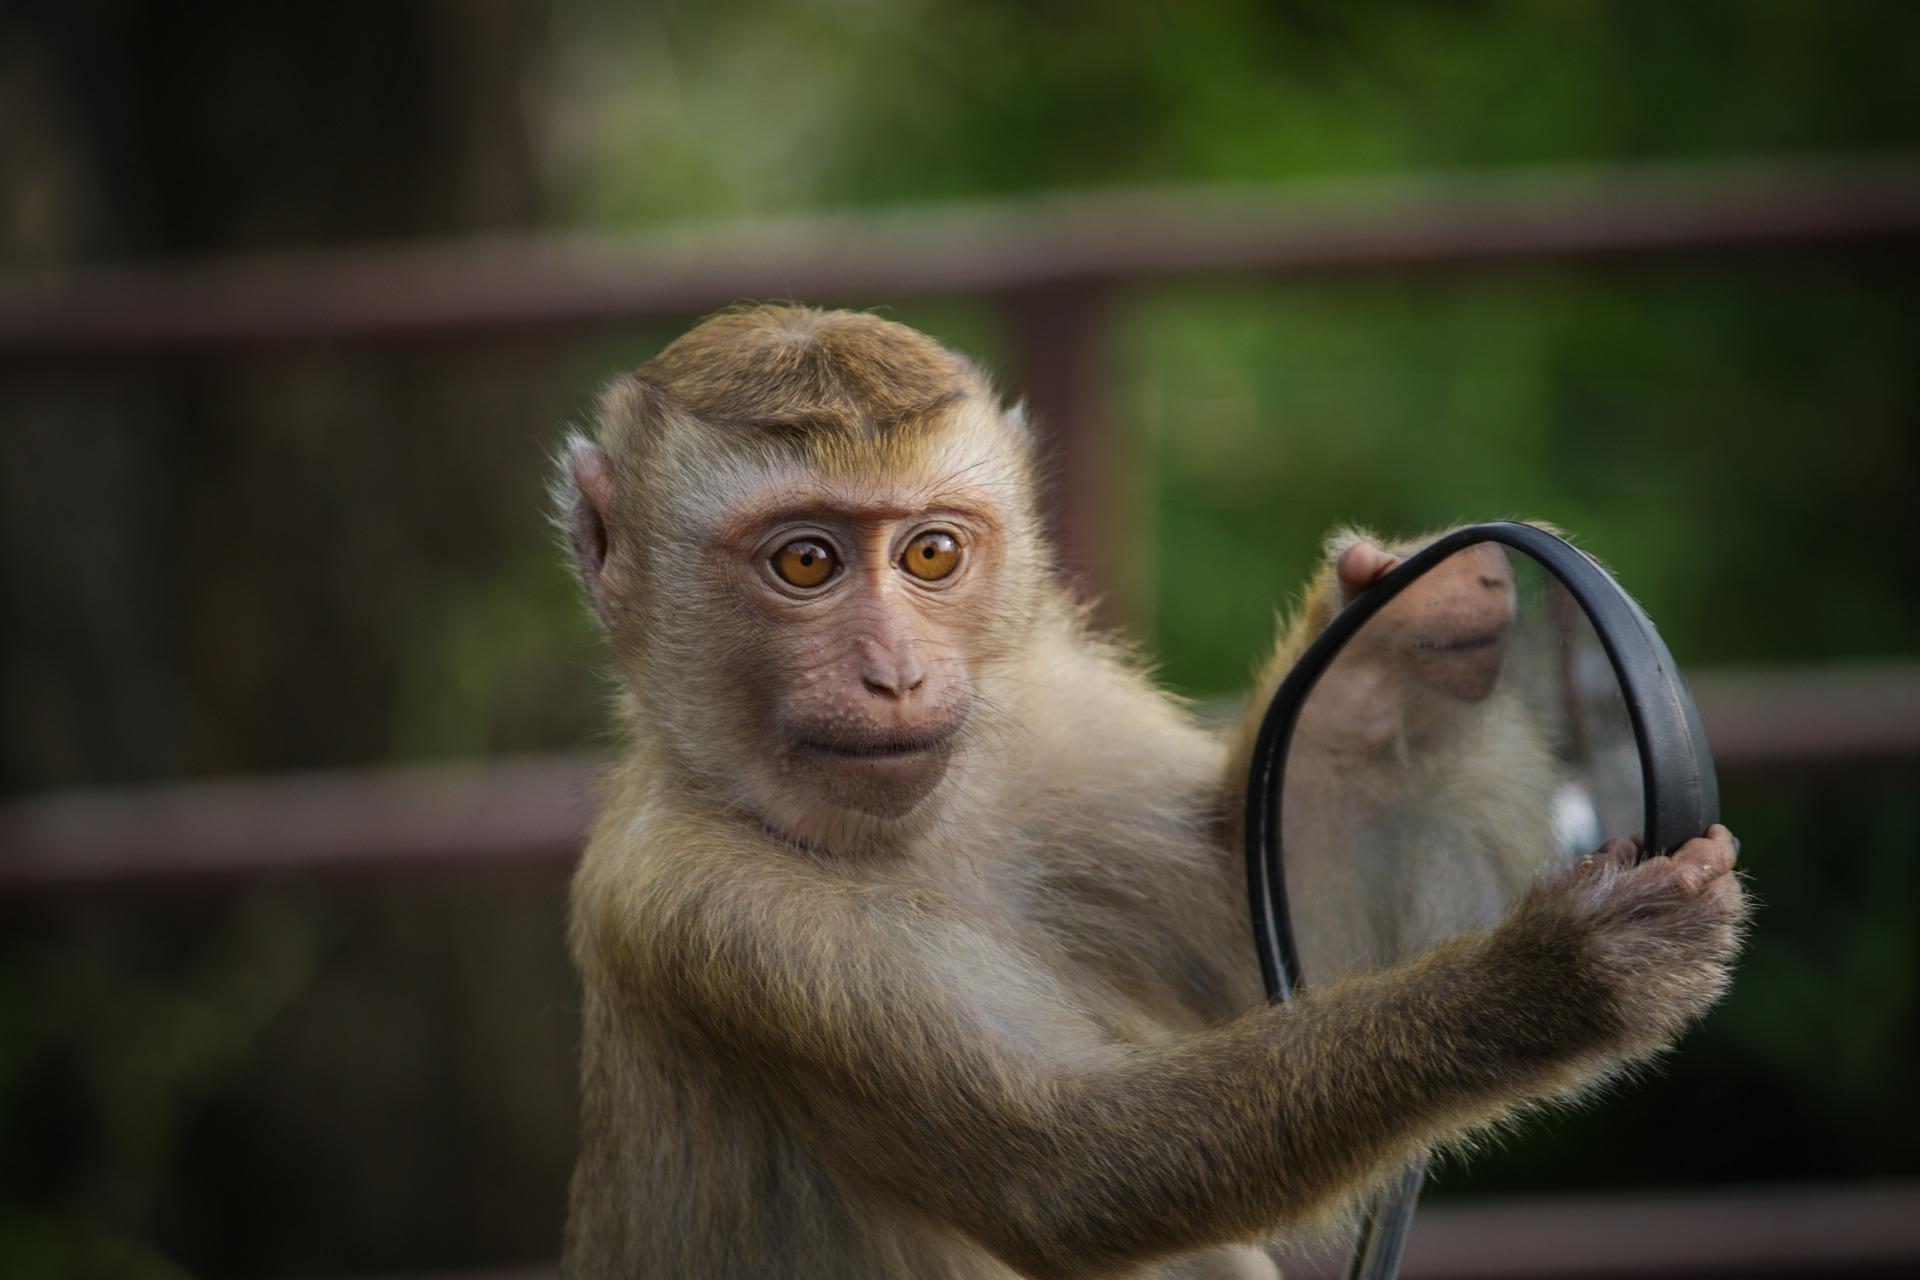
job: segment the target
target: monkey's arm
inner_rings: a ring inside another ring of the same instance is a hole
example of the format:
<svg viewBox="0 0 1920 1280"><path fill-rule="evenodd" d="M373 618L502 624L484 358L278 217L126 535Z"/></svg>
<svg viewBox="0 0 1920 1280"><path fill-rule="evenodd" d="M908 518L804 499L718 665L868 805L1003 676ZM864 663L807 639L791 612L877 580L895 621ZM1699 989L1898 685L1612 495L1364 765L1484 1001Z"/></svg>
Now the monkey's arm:
<svg viewBox="0 0 1920 1280"><path fill-rule="evenodd" d="M1250 1237L1326 1209L1421 1146L1491 1119L1529 1099L1575 1089L1621 1059L1662 1043L1722 985L1739 894L1724 866L1710 882L1650 862L1653 872L1606 865L1538 890L1502 928L1442 947L1410 965L1311 994L1290 1007L1268 1007L1175 1045L1140 1051L1104 1044L1031 968L938 902L759 863L749 875L717 872L696 883L586 896L580 918L588 982L608 982L645 1009L648 1022L723 1064L743 1065L827 1159L874 1190L955 1225L1028 1274L1064 1277Z"/></svg>
<svg viewBox="0 0 1920 1280"><path fill-rule="evenodd" d="M1283 623L1272 654L1262 666L1256 678L1247 706L1235 729L1225 777L1227 795L1236 821L1244 798L1255 739L1266 710L1284 680L1314 638L1318 636L1345 605L1345 598L1331 557L1315 573L1302 594L1299 605Z"/></svg>

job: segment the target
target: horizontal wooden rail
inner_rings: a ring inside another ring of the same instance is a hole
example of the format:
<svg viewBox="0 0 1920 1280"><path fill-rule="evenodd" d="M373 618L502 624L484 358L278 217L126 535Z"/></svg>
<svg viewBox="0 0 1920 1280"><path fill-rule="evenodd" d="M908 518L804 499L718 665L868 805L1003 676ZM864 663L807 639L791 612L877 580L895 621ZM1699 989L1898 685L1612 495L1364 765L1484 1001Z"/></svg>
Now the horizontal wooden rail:
<svg viewBox="0 0 1920 1280"><path fill-rule="evenodd" d="M1805 669L1707 670L1688 676L1720 769L1727 774L1883 763L1920 758L1920 663L1881 663Z"/></svg>
<svg viewBox="0 0 1920 1280"><path fill-rule="evenodd" d="M1043 295L1176 278L1396 272L1910 244L1920 238L1920 154L1900 153L1866 158L1548 170L1435 178L1303 183L1284 187L1133 190L1060 195L1001 204L926 206L885 213L724 224L614 236L547 237L18 275L0 282L0 365L33 365L60 359L239 351L307 343L395 343L562 331L642 318L703 312L737 299L780 297L863 305L922 296Z"/></svg>
<svg viewBox="0 0 1920 1280"><path fill-rule="evenodd" d="M1603 1280L1608 1277L1806 1277L1914 1275L1920 1264L1920 1185L1853 1188L1785 1188L1570 1199L1430 1206L1417 1215L1402 1273L1406 1280ZM1340 1273L1331 1266L1319 1273L1330 1278Z"/></svg>
<svg viewBox="0 0 1920 1280"><path fill-rule="evenodd" d="M0 895L41 890L85 890L167 885L216 887L295 874L344 875L375 871L409 874L469 874L476 869L523 868L563 875L571 866L590 814L589 793L598 759L561 755L425 767L331 771L211 780L134 788L65 791L0 808Z"/></svg>
<svg viewBox="0 0 1920 1280"><path fill-rule="evenodd" d="M478 869L519 869L558 876L570 868L590 812L594 756L507 759L473 764L241 778L140 788L68 791L0 806L0 896L173 885L219 887L296 875L412 874L469 876ZM1706 672L1692 681L1718 761L1725 774L1830 768L1920 759L1920 664L1810 671Z"/></svg>
<svg viewBox="0 0 1920 1280"><path fill-rule="evenodd" d="M1920 1184L1874 1184L1852 1187L1766 1187L1435 1204L1419 1211L1402 1270L1405 1280L1728 1280L1852 1280L1920 1275ZM389 1280L555 1280L552 1267L518 1267L438 1273ZM1322 1254L1288 1259L1282 1273L1290 1280L1336 1280L1345 1264Z"/></svg>

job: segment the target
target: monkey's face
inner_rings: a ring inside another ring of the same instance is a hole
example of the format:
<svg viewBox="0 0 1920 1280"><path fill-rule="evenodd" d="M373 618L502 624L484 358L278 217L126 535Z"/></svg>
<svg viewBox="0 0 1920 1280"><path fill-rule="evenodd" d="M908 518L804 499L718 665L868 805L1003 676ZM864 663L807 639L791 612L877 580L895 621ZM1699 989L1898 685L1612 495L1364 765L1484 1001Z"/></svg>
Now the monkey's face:
<svg viewBox="0 0 1920 1280"><path fill-rule="evenodd" d="M1461 701L1478 702L1489 696L1500 676L1517 605L1512 565L1503 546L1481 542L1453 554L1411 584L1369 623L1368 631L1382 649L1394 652L1419 684Z"/></svg>
<svg viewBox="0 0 1920 1280"><path fill-rule="evenodd" d="M919 334L873 317L768 308L717 315L608 389L600 408L599 442L570 441L562 487L567 526L593 606L607 632L632 718L693 779L782 833L820 847L887 839L940 811L929 798L954 792L980 747L983 707L1004 727L1017 686L1002 682L1003 663L1022 659L1044 603L1055 598L1034 495L1032 441L1021 414L1002 413L972 366Z"/></svg>
<svg viewBox="0 0 1920 1280"><path fill-rule="evenodd" d="M713 539L711 555L720 586L738 605L741 641L716 649L737 707L736 722L756 741L741 780L750 805L780 829L797 834L816 829L824 813L852 811L892 819L913 812L946 777L975 709L978 660L990 647L1004 542L997 511L979 490L959 490L932 501L911 487L779 485L735 512Z"/></svg>

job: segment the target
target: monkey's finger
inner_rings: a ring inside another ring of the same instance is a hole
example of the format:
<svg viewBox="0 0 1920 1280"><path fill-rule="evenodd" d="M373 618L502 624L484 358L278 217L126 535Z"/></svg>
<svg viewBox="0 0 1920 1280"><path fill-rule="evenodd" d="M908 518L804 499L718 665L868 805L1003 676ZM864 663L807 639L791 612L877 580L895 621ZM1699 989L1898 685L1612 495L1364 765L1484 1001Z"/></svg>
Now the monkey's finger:
<svg viewBox="0 0 1920 1280"><path fill-rule="evenodd" d="M1706 835L1687 842L1670 856L1687 890L1696 890L1732 872L1737 856L1736 842L1730 830L1716 823Z"/></svg>
<svg viewBox="0 0 1920 1280"><path fill-rule="evenodd" d="M1609 841L1593 852L1583 855L1576 860L1573 866L1562 873L1567 880L1585 880L1605 870L1630 870L1636 862L1636 854L1631 842L1617 839Z"/></svg>
<svg viewBox="0 0 1920 1280"><path fill-rule="evenodd" d="M1737 864L1738 857L1741 841L1723 824L1715 823L1708 829L1707 838L1729 842L1731 846L1733 861Z"/></svg>
<svg viewBox="0 0 1920 1280"><path fill-rule="evenodd" d="M1400 558L1385 551L1367 540L1362 539L1351 544L1340 553L1336 561L1336 570L1344 595L1349 600L1371 586L1400 563Z"/></svg>
<svg viewBox="0 0 1920 1280"><path fill-rule="evenodd" d="M1632 866L1637 859L1637 851L1633 842L1625 839L1615 839L1607 842L1594 852L1582 856L1576 864L1578 871L1587 872L1606 867L1624 868Z"/></svg>
<svg viewBox="0 0 1920 1280"><path fill-rule="evenodd" d="M1617 838L1607 842L1600 850L1598 856L1606 864L1621 868L1628 868L1636 864L1639 859L1640 847L1636 840L1624 838Z"/></svg>

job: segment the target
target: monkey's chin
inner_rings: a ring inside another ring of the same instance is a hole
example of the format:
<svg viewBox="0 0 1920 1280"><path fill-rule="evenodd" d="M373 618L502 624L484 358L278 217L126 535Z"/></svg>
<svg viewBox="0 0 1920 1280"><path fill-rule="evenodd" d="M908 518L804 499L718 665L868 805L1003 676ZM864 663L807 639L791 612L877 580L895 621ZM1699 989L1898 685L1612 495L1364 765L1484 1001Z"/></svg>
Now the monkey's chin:
<svg viewBox="0 0 1920 1280"><path fill-rule="evenodd" d="M762 775L752 802L770 828L806 846L838 851L891 842L911 835L937 806L930 802L948 772L955 751L951 741L909 750L855 753L794 744L771 776Z"/></svg>
<svg viewBox="0 0 1920 1280"><path fill-rule="evenodd" d="M1448 644L1423 646L1415 655L1415 673L1428 686L1460 701L1477 702L1485 700L1497 684L1504 664L1508 643L1507 631L1502 628L1460 639Z"/></svg>

